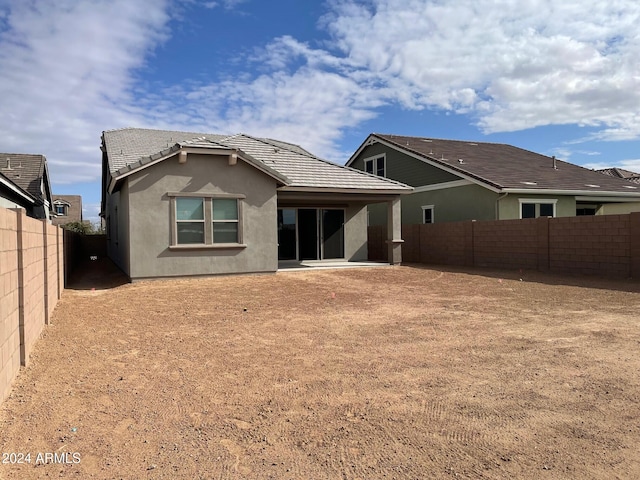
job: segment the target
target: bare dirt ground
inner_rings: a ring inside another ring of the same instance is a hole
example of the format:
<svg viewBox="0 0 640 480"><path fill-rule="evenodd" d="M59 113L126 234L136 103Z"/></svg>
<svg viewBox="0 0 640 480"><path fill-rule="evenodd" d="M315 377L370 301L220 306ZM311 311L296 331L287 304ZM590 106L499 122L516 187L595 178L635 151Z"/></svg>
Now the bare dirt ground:
<svg viewBox="0 0 640 480"><path fill-rule="evenodd" d="M15 382L10 396L0 408L0 452L31 453L31 464L0 464L0 478L192 479L272 479L576 478L640 478L640 284L635 281L614 281L513 272L441 270L405 267L290 272L266 275L119 284L118 278L91 274L72 290L66 290L28 365ZM48 463L36 462L38 453L60 454ZM65 451L67 464L56 463Z"/></svg>

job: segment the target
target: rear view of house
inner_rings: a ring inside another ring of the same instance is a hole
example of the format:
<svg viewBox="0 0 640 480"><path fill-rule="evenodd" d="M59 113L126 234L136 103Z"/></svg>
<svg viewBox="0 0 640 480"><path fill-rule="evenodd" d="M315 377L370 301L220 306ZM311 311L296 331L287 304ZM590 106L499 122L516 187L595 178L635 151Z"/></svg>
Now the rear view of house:
<svg viewBox="0 0 640 480"><path fill-rule="evenodd" d="M367 260L367 203L386 203L390 224L388 237L391 262L396 264L401 258L400 219L400 195L412 191L406 185L324 161L298 146L276 140L257 138L242 134L233 136L130 128L103 132L102 140L103 162L102 215L105 221L109 256L133 280L147 278L277 271L279 262L336 259L354 261Z"/></svg>

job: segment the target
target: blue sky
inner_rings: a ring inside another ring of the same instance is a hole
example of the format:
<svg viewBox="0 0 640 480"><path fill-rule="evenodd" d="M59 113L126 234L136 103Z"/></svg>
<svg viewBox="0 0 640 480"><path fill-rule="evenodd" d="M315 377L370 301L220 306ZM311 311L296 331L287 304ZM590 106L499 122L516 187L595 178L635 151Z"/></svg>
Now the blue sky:
<svg viewBox="0 0 640 480"><path fill-rule="evenodd" d="M100 133L104 130L131 126L266 136L297 143L319 156L343 164L370 132L508 143L592 168L618 166L640 172L640 3L635 0L604 2L597 0L329 0L325 1L183 0L0 0L0 152L46 154L55 194L82 194L86 219L98 220L101 166Z"/></svg>

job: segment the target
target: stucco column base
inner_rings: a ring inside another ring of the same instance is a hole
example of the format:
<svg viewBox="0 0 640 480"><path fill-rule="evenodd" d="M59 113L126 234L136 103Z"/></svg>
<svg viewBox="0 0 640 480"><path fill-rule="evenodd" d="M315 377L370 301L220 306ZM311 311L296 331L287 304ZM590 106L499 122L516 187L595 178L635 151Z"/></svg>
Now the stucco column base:
<svg viewBox="0 0 640 480"><path fill-rule="evenodd" d="M401 238L396 240L387 240L386 242L388 246L388 263L392 265L399 265L402 261L402 249L401 247L404 242Z"/></svg>

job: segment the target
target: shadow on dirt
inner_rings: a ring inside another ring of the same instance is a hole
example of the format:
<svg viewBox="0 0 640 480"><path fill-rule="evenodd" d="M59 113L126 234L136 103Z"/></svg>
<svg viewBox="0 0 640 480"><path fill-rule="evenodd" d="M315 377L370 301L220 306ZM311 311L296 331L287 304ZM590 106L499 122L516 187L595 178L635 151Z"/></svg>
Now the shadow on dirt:
<svg viewBox="0 0 640 480"><path fill-rule="evenodd" d="M433 270L445 272L462 273L500 279L520 280L526 282L532 282L549 285L558 285L600 289L636 293L640 293L640 279L631 278L627 279L622 278L580 274L563 274L542 272L531 270L503 270L475 267L459 267L439 265L431 265L408 263L402 265L412 268Z"/></svg>
<svg viewBox="0 0 640 480"><path fill-rule="evenodd" d="M127 277L109 258L103 257L99 257L95 260L85 260L76 267L71 274L66 288L73 290L102 290L114 288L125 284L130 283Z"/></svg>

